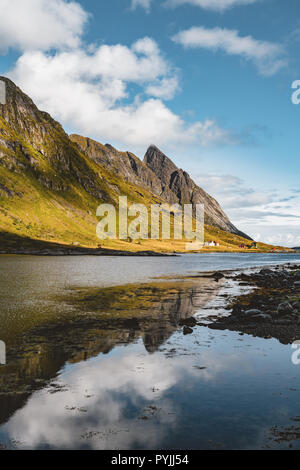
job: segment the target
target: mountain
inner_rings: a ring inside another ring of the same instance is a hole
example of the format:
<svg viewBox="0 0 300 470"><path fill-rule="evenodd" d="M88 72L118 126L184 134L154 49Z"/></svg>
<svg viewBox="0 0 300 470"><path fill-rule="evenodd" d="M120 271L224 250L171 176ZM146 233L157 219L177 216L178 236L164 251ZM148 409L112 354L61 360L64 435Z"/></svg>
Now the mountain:
<svg viewBox="0 0 300 470"><path fill-rule="evenodd" d="M176 198L172 191L166 189L164 192L162 181L148 166L132 153L128 152L121 152L117 150L109 144L104 145L89 138L73 134L70 135L70 139L79 146L80 150L90 157L89 158L98 164L110 170L116 175L126 181L144 188L148 190L155 195L160 197L165 201L175 202Z"/></svg>
<svg viewBox="0 0 300 470"><path fill-rule="evenodd" d="M119 152L109 144L103 145L91 139L77 135L71 135L70 137L73 142L78 144L79 148L94 161L99 164L104 166L112 171L117 175L127 181L145 188L168 203L192 204L195 209L196 204L204 204L205 210L205 220L206 224L251 240L252 239L240 231L232 224L227 216L223 211L217 201L194 183L189 174L182 170L177 168L175 164L155 146L151 144L146 153L143 162L130 152Z"/></svg>
<svg viewBox="0 0 300 470"><path fill-rule="evenodd" d="M1 77L6 85L6 105L0 105L0 219L1 233L18 235L25 238L61 242L69 244L76 243L87 246L98 246L95 229L97 221L95 214L98 206L103 202L116 203L120 194L127 196L131 202L143 203L160 202L158 198L154 199L151 194L124 182L118 177L93 161L78 149L77 145L72 142L59 123L52 119L50 115L39 110L30 98L8 79Z"/></svg>
<svg viewBox="0 0 300 470"><path fill-rule="evenodd" d="M9 79L0 77L6 86L6 105L0 105L0 252L10 252L12 246L16 247L29 246L32 241L72 246L96 248L99 244L96 234L96 209L102 202L117 203L120 195L127 196L129 203L158 204L162 202L204 202L206 211L206 239L218 239L224 248L237 249L238 245L246 241L245 236L233 226L216 201L201 189L197 187L188 174L179 169L156 147L152 146L148 149L143 162L130 152L119 152L110 145L102 145L90 139L78 136L68 136L60 124L47 113L39 110L31 99L25 94ZM130 243L130 241L108 241L101 243L102 247L133 251L148 249L156 251L184 250L184 241L156 241L148 240L137 243Z"/></svg>
<svg viewBox="0 0 300 470"><path fill-rule="evenodd" d="M176 197L176 201L180 204L191 204L195 207L198 204L203 204L205 208L205 222L210 225L251 240L247 235L237 229L231 222L220 206L218 202L197 185L191 178L189 174L181 169L177 168L173 162L155 146L151 145L148 149L144 158L144 162L154 173L159 175L162 182L164 198L167 198L167 191L171 191Z"/></svg>

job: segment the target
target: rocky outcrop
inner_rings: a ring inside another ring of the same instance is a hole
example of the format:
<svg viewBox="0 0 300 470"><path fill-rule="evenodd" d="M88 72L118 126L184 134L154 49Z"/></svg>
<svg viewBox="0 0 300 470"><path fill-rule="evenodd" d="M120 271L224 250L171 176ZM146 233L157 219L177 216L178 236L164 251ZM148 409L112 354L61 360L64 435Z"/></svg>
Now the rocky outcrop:
<svg viewBox="0 0 300 470"><path fill-rule="evenodd" d="M158 196L171 201L175 201L176 199L170 189L165 193L161 179L143 162L131 152L121 152L119 151L109 144L104 145L89 138L74 134L69 136L73 142L77 144L79 148L83 152L96 163L103 166L120 178L130 183L140 186Z"/></svg>
<svg viewBox="0 0 300 470"><path fill-rule="evenodd" d="M152 145L148 148L144 158L144 162L155 174L159 175L163 185L163 194L166 199L169 189L176 198L176 202L180 204L191 204L195 207L198 204L203 204L205 208L205 222L208 224L249 239L249 237L240 231L233 225L216 200L198 186L195 183L187 173L181 169L177 168L175 164L162 152L156 146Z"/></svg>

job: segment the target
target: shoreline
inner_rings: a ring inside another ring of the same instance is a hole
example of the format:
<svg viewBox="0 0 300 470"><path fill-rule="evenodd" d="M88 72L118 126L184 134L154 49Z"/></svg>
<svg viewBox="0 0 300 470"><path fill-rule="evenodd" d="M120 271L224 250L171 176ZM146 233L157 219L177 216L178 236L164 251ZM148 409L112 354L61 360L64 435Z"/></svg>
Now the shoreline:
<svg viewBox="0 0 300 470"><path fill-rule="evenodd" d="M253 251L221 251L213 250L209 251L185 252L161 252L149 250L133 251L106 249L83 248L65 247L59 247L61 248L33 249L26 250L22 249L4 250L0 250L0 256L11 255L36 256L125 256L123 257L130 256L155 256L159 257L164 256L199 255L222 254L233 254L246 255L259 254L278 255L282 254L291 255L300 254L300 251L279 251L275 252L271 251L261 251L257 250Z"/></svg>
<svg viewBox="0 0 300 470"><path fill-rule="evenodd" d="M57 256L61 257L66 256L121 256L125 257L134 256L138 256L142 257L149 256L153 257L170 256L177 256L173 253L162 253L151 251L145 251L133 252L118 250L91 249L87 248L86 249L78 248L79 249L71 248L67 248L65 249L61 248L57 250L53 249L31 250L14 250L0 251L0 256L18 255L21 256L51 256L49 257Z"/></svg>
<svg viewBox="0 0 300 470"><path fill-rule="evenodd" d="M251 291L245 294L239 292L225 308L228 312L228 316L223 316L208 324L197 322L198 326L206 326L211 329L236 331L242 335L247 334L268 339L275 338L283 344L290 344L300 339L300 264L285 263L281 265L273 265L247 268L253 271L248 273L246 268L233 270L237 274L230 276L222 275L236 282L238 286L249 287Z"/></svg>
<svg viewBox="0 0 300 470"><path fill-rule="evenodd" d="M139 245L134 243L127 246L120 246L118 245L109 247L100 244L93 247L81 245L77 243L65 243L40 240L35 240L28 238L15 235L10 235L4 232L0 232L0 255L48 256L143 256L175 256L187 254L197 254L201 255L214 254L223 254L227 253L248 255L249 254L295 254L300 253L290 248L281 247L277 247L276 251L266 246L264 250L260 247L251 249L224 246L207 248L203 246L201 250L195 251L192 250L188 251L184 250L185 245L178 246L174 245L167 246L163 244L153 245Z"/></svg>

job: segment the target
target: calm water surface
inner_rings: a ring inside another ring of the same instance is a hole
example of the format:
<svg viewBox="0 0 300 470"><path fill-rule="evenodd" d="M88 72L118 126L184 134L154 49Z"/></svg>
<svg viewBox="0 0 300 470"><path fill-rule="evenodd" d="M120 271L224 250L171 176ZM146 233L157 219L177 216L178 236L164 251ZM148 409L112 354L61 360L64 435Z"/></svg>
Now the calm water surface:
<svg viewBox="0 0 300 470"><path fill-rule="evenodd" d="M209 280L198 282L160 280L160 286L152 279L161 276L186 275L208 270L245 268L291 262L300 263L300 255L210 254L163 258L73 257L36 257L0 256L0 338L7 344L7 365L0 367L0 442L3 447L38 449L42 448L59 449L225 449L272 448L300 448L300 366L293 365L291 358L294 349L275 340L267 340L227 331L218 331L196 326L192 335L184 336L179 324L181 318L213 312L221 315L225 294L232 295L232 283L216 284Z"/></svg>

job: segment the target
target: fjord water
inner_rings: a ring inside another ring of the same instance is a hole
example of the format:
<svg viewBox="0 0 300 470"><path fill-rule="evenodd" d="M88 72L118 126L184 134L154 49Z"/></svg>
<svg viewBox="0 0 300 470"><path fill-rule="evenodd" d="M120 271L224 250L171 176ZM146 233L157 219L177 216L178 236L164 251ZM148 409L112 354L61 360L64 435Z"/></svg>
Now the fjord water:
<svg viewBox="0 0 300 470"><path fill-rule="evenodd" d="M0 256L0 338L7 344L7 364L0 367L0 442L3 447L37 449L43 448L58 449L228 449L299 447L299 415L300 367L293 364L291 358L294 350L274 339L257 338L228 331L211 330L206 327L196 327L192 335L184 336L177 322L182 318L211 312L222 313L220 305L232 286L207 280L195 284L159 279L160 286L153 278L190 275L202 271L236 269L287 263L300 263L300 254L210 254L160 258L86 257L38 257Z"/></svg>

